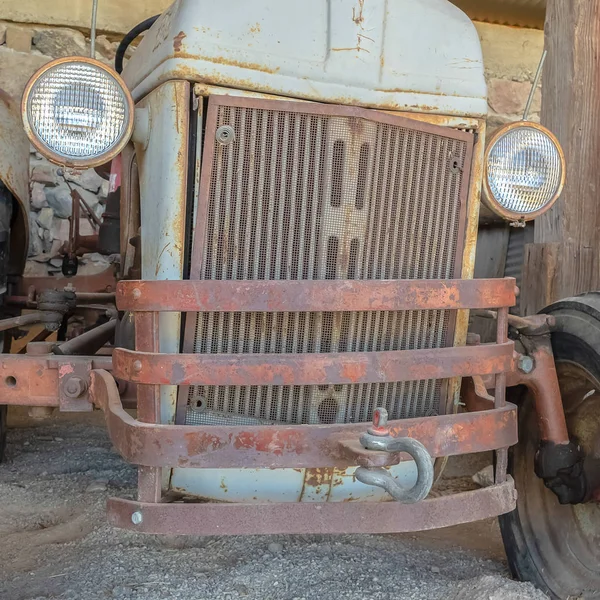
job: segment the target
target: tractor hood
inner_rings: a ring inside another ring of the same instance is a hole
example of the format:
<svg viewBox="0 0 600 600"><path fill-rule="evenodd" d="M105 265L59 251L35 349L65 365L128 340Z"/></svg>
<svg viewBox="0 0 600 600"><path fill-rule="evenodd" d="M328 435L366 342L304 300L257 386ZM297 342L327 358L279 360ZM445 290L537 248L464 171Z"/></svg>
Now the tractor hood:
<svg viewBox="0 0 600 600"><path fill-rule="evenodd" d="M124 77L137 101L164 81L176 79L315 101L388 109L478 117L486 116L487 107L482 54L477 32L467 16L446 0L252 0L225 0L177 0L158 20L146 35L126 67Z"/></svg>

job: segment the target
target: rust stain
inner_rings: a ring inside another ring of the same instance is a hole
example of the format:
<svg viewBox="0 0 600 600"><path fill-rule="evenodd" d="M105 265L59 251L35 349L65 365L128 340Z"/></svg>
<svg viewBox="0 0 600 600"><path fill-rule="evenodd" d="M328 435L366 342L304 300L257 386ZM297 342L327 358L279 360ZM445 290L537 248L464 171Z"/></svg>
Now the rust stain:
<svg viewBox="0 0 600 600"><path fill-rule="evenodd" d="M354 6L352 9L352 20L354 23L362 28L364 20L364 16L363 14L364 8L364 4L365 0L358 0L358 10Z"/></svg>
<svg viewBox="0 0 600 600"><path fill-rule="evenodd" d="M258 22L257 22L252 26L250 27L249 32L253 34L260 33L261 29L260 23Z"/></svg>
<svg viewBox="0 0 600 600"><path fill-rule="evenodd" d="M167 249L170 245L169 241L163 248L157 258L156 263L155 276L158 276L160 269L160 260L162 256Z"/></svg>
<svg viewBox="0 0 600 600"><path fill-rule="evenodd" d="M174 39L173 46L175 53L180 53L182 48L182 43L184 38L188 36L182 31L180 31Z"/></svg>
<svg viewBox="0 0 600 600"><path fill-rule="evenodd" d="M212 57L179 52L177 55L178 58L186 58L192 60L202 60L218 64L254 70L272 74L277 73L280 69L279 67L275 68L268 67L263 64L240 61L234 59L218 56ZM197 70L187 67L179 67L177 72L185 73L186 71L192 80L197 79L198 74ZM249 80L238 80L241 82L246 81L246 87L251 88L252 86Z"/></svg>

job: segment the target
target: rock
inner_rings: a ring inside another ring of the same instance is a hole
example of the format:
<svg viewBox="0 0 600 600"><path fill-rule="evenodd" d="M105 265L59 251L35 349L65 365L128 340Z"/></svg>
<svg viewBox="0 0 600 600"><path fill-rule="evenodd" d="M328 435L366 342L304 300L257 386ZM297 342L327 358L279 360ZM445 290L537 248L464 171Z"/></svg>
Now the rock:
<svg viewBox="0 0 600 600"><path fill-rule="evenodd" d="M110 182L106 180L105 179L102 183L99 193L99 197L105 199L107 198L110 192Z"/></svg>
<svg viewBox="0 0 600 600"><path fill-rule="evenodd" d="M432 566L430 569L431 572L435 574L439 574L441 572L439 567L436 566Z"/></svg>
<svg viewBox="0 0 600 600"><path fill-rule="evenodd" d="M34 277L47 276L48 272L46 264L37 262L32 260L27 260L26 263L23 275L25 277Z"/></svg>
<svg viewBox="0 0 600 600"><path fill-rule="evenodd" d="M279 555L283 552L283 548L282 544L274 542L271 542L268 546L268 550L271 554L275 555Z"/></svg>
<svg viewBox="0 0 600 600"><path fill-rule="evenodd" d="M86 43L84 35L80 32L75 30L64 28L54 28L50 29L37 29L33 39L34 48L43 54L57 58L72 56L87 56Z"/></svg>
<svg viewBox="0 0 600 600"><path fill-rule="evenodd" d="M36 55L38 54L16 52L7 48L6 46L0 46L0 64L2 67L0 70L0 87L16 101L14 102L20 102L25 86L32 74L45 64L51 60L51 57Z"/></svg>
<svg viewBox="0 0 600 600"><path fill-rule="evenodd" d="M6 46L10 49L14 50L18 52L27 53L31 50L32 34L31 30L10 25L6 29L5 36Z"/></svg>
<svg viewBox="0 0 600 600"><path fill-rule="evenodd" d="M495 112L502 114L512 114L521 116L523 112L532 87L529 82L518 82L505 79L491 79L488 83L488 103ZM535 93L531 108L531 112L539 112L541 107L541 90L539 87Z"/></svg>
<svg viewBox="0 0 600 600"><path fill-rule="evenodd" d="M51 257L47 254L40 254L42 255L31 256L30 260L41 263L48 263Z"/></svg>
<svg viewBox="0 0 600 600"><path fill-rule="evenodd" d="M43 229L42 241L43 245L44 252L50 252L52 248L53 242L53 234L51 230L47 229Z"/></svg>
<svg viewBox="0 0 600 600"><path fill-rule="evenodd" d="M30 203L32 210L39 211L48 206L44 189L44 185L39 182L34 182L32 186L31 193L31 198Z"/></svg>
<svg viewBox="0 0 600 600"><path fill-rule="evenodd" d="M504 125L515 121L515 118L504 115L498 115L493 113L489 114L486 123L487 127L486 134L488 137L492 135L495 130Z"/></svg>
<svg viewBox="0 0 600 600"><path fill-rule="evenodd" d="M61 268L62 266L62 259L60 258L51 258L49 262L52 267L57 268Z"/></svg>
<svg viewBox="0 0 600 600"><path fill-rule="evenodd" d="M493 485L494 481L494 470L492 465L488 465L472 476L472 480L481 487L487 487Z"/></svg>
<svg viewBox="0 0 600 600"><path fill-rule="evenodd" d="M56 437L55 436L54 441L60 442L64 441L64 438L60 437Z"/></svg>
<svg viewBox="0 0 600 600"><path fill-rule="evenodd" d="M90 208L90 209L94 210L97 205L99 201L99 197L94 193L87 190L77 185L72 186L78 191L80 195ZM84 215L84 209L82 205L81 212Z"/></svg>
<svg viewBox="0 0 600 600"><path fill-rule="evenodd" d="M79 226L79 234L82 236L87 236L96 234L97 232L91 224L87 218L81 218Z"/></svg>
<svg viewBox="0 0 600 600"><path fill-rule="evenodd" d="M96 39L96 51L103 55L102 56L111 61L113 61L115 57L119 42L112 42L104 35L99 35Z"/></svg>
<svg viewBox="0 0 600 600"><path fill-rule="evenodd" d="M43 251L43 246L42 241L38 234L38 226L35 219L30 219L30 225L29 248L28 256L35 256L41 254Z"/></svg>
<svg viewBox="0 0 600 600"><path fill-rule="evenodd" d="M85 490L85 493L96 493L106 491L107 487L107 483L104 481L98 480L100 481L95 481L88 485Z"/></svg>
<svg viewBox="0 0 600 600"><path fill-rule="evenodd" d="M69 220L56 217L56 211L55 213L55 217L53 220L52 228L51 230L54 240L59 240L64 241L68 240L69 234Z"/></svg>
<svg viewBox="0 0 600 600"><path fill-rule="evenodd" d="M41 183L46 185L55 186L58 184L58 179L56 173L56 168L51 165L47 164L48 165L37 165L33 167L31 174L31 180L34 182Z"/></svg>
<svg viewBox="0 0 600 600"><path fill-rule="evenodd" d="M80 187L93 193L97 194L105 180L96 173L94 169L88 169L83 171L77 170L70 170L66 169L64 175L66 180L75 183Z"/></svg>
<svg viewBox="0 0 600 600"><path fill-rule="evenodd" d="M3 23L0 23L0 45L4 44L6 41L6 37L7 25Z"/></svg>
<svg viewBox="0 0 600 600"><path fill-rule="evenodd" d="M61 219L66 219L71 216L72 208L72 200L68 186L61 186L46 189L46 198L49 206L54 209L54 215Z"/></svg>
<svg viewBox="0 0 600 600"><path fill-rule="evenodd" d="M42 208L38 214L36 219L38 224L46 230L50 230L52 226L53 222L54 212L52 208L48 207L46 208Z"/></svg>

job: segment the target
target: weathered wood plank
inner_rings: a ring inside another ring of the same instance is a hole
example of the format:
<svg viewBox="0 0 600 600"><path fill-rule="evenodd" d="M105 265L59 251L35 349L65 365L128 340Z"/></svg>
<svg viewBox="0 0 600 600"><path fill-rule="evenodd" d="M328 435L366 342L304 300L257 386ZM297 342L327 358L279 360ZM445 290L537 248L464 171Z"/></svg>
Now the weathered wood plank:
<svg viewBox="0 0 600 600"><path fill-rule="evenodd" d="M538 218L535 224L534 242L545 246L529 249L526 268L527 276L524 287L531 286L524 294L528 295L527 307L531 311L559 298L597 289L600 285L600 202L598 196L600 192L600 54L600 0L548 0L545 31L545 43L548 53L543 76L541 121L555 133L563 146L567 163L567 181L561 198L548 213Z"/></svg>

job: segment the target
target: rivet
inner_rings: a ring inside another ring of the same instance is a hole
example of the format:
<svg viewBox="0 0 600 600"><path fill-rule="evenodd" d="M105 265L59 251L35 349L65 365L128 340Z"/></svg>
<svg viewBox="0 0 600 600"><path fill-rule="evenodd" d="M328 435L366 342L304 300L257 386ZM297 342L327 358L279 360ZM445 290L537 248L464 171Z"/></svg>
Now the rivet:
<svg viewBox="0 0 600 600"><path fill-rule="evenodd" d="M140 360L136 360L133 364L133 370L136 372L140 372L142 369L142 364Z"/></svg>
<svg viewBox="0 0 600 600"><path fill-rule="evenodd" d="M132 293L132 295L135 300L139 300L141 296L141 291L137 288L135 288Z"/></svg>

